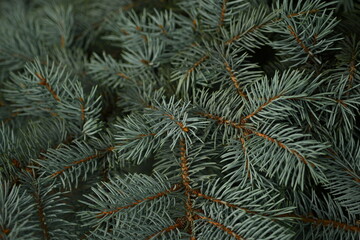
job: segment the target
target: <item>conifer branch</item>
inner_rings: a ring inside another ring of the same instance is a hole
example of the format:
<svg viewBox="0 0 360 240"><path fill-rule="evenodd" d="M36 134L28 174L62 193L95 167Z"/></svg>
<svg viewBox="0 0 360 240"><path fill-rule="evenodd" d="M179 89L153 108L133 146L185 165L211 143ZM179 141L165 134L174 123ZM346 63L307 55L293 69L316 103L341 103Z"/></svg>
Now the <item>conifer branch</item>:
<svg viewBox="0 0 360 240"><path fill-rule="evenodd" d="M226 45L232 44L233 42L237 41L249 33L251 33L257 30L270 23L272 21L269 21L263 24L259 25L257 25L252 27L240 34L235 36L230 39L226 41L225 42Z"/></svg>
<svg viewBox="0 0 360 240"><path fill-rule="evenodd" d="M110 215L118 212L124 209L126 209L134 207L140 204L149 200L153 200L167 195L173 192L177 191L182 188L182 185L178 184L175 184L169 189L165 191L159 193L153 196L150 196L143 199L137 200L134 202L128 205L121 207L119 207L113 210L107 211L103 211L99 213L97 213L97 218L101 218L107 215Z"/></svg>
<svg viewBox="0 0 360 240"><path fill-rule="evenodd" d="M280 147L288 151L294 155L302 162L306 165L308 165L308 163L304 156L303 156L297 151L293 149L288 148L285 144L277 140L276 139L266 135L266 134L261 133L250 129L246 129L250 132L254 134L271 142L275 143ZM313 164L309 164L313 167L315 166Z"/></svg>
<svg viewBox="0 0 360 240"><path fill-rule="evenodd" d="M188 195L190 193L191 189L189 175L189 169L187 156L186 151L187 153L186 145L183 139L181 139L179 143L180 147L180 159L181 173L182 183L184 186L186 195Z"/></svg>
<svg viewBox="0 0 360 240"><path fill-rule="evenodd" d="M307 14L311 14L316 13L320 11L319 9L312 9L312 10L300 12L298 13L294 13L287 15L287 18L292 18L298 16ZM283 19L278 19L281 20Z"/></svg>
<svg viewBox="0 0 360 240"><path fill-rule="evenodd" d="M185 127L183 123L179 121L175 121L176 124L180 127L182 131L187 132L190 130L186 127ZM164 114L164 116L166 116L170 118L171 120L175 120L175 117L173 115L169 114Z"/></svg>
<svg viewBox="0 0 360 240"><path fill-rule="evenodd" d="M148 133L146 134L140 134L136 137L129 139L124 140L126 141L130 141L134 140L139 139L150 136L154 136L157 134L153 133ZM123 144L119 144L117 145L121 145Z"/></svg>
<svg viewBox="0 0 360 240"><path fill-rule="evenodd" d="M38 215L40 226L40 227L42 230L43 236L45 240L49 240L51 239L50 236L48 226L46 221L46 217L44 213L44 207L40 198L39 194L36 192L34 192L33 195L35 202L37 206Z"/></svg>
<svg viewBox="0 0 360 240"><path fill-rule="evenodd" d="M230 76L230 78L239 95L246 98L247 97L246 92L245 94L239 85L238 81L233 71L233 70L225 60L224 64L226 69Z"/></svg>
<svg viewBox="0 0 360 240"><path fill-rule="evenodd" d="M87 162L94 159L102 157L102 156L108 152L110 152L114 150L114 147L109 147L109 148L102 150L100 150L101 153L94 154L92 155L77 161L71 162L69 166L65 166L63 169L56 172L52 174L51 173L51 177L55 177L61 174L67 170L72 168L77 165Z"/></svg>
<svg viewBox="0 0 360 240"><path fill-rule="evenodd" d="M245 140L244 138L240 138L240 139L242 146L243 151L245 156L245 169L247 172L247 176L251 182L252 177L250 172L249 163L249 159L247 153L247 151L245 145Z"/></svg>
<svg viewBox="0 0 360 240"><path fill-rule="evenodd" d="M222 230L231 236L238 240L244 240L246 239L234 232L234 231L220 223L215 221L211 218L203 216L196 215L195 218L198 219L202 219L218 228Z"/></svg>
<svg viewBox="0 0 360 240"><path fill-rule="evenodd" d="M207 118L210 119L217 121L217 123L222 124L228 125L233 127L237 129L244 129L244 125L241 123L237 123L230 120L226 119L223 117L208 113L204 113L200 112L196 114L198 114Z"/></svg>
<svg viewBox="0 0 360 240"><path fill-rule="evenodd" d="M118 72L118 73L115 74L127 80L131 79L129 77L123 73Z"/></svg>
<svg viewBox="0 0 360 240"><path fill-rule="evenodd" d="M92 155L83 159L76 161L72 162L70 166L65 166L64 169L60 170L56 172L51 175L53 177L55 177L60 174L67 170L67 169L71 169L75 165L83 163L93 159L97 158L101 156L101 154L95 154L93 155Z"/></svg>
<svg viewBox="0 0 360 240"><path fill-rule="evenodd" d="M266 102L257 108L255 111L248 115L242 118L241 118L240 122L244 123L249 119L254 116L258 113L268 105L272 103L274 101L280 98L282 96L280 95L276 96L271 98Z"/></svg>
<svg viewBox="0 0 360 240"><path fill-rule="evenodd" d="M209 57L210 56L206 55L204 56L200 59L200 60L193 64L193 66L187 71L187 75L188 75L195 70L198 66L209 58Z"/></svg>
<svg viewBox="0 0 360 240"><path fill-rule="evenodd" d="M355 77L356 71L357 73L356 64L356 57L354 54L351 59L351 61L349 65L349 73L348 80L347 89L351 89L352 88ZM349 95L349 92L348 93Z"/></svg>
<svg viewBox="0 0 360 240"><path fill-rule="evenodd" d="M215 198L202 193L198 190L197 189L193 189L192 188L191 193L198 197L200 197L213 202L224 205L231 208L238 209L239 209L249 214L259 215L262 216L267 216L262 214L261 214L257 212L250 210L246 208L241 207L222 200L220 199Z"/></svg>
<svg viewBox="0 0 360 240"><path fill-rule="evenodd" d="M294 214L288 214L287 217L293 217L302 221L306 223L310 223L317 226L321 226L337 228L344 229L342 230L353 232L360 232L360 227L337 221L328 219L320 219L312 217L307 216L303 216Z"/></svg>
<svg viewBox="0 0 360 240"><path fill-rule="evenodd" d="M85 105L84 107L85 103L83 98L79 98L80 104L81 118L82 121L86 120L85 119Z"/></svg>
<svg viewBox="0 0 360 240"><path fill-rule="evenodd" d="M46 79L47 78L45 78L39 73L35 73L35 74L40 80L40 82L38 84L46 87L47 89L52 95L56 101L60 102L60 99L56 93L49 84Z"/></svg>
<svg viewBox="0 0 360 240"><path fill-rule="evenodd" d="M179 143L180 147L180 156L181 173L182 183L185 188L185 192L186 200L185 204L186 216L187 221L190 225L189 230L188 228L188 233L192 236L193 232L192 232L194 221L193 209L193 205L191 197L191 193L192 189L190 185L189 170L187 152L186 145L183 139L181 139Z"/></svg>
<svg viewBox="0 0 360 240"><path fill-rule="evenodd" d="M344 11L352 8L334 0L273 1L272 7L263 0L199 0L163 1L159 9L149 9L150 1L126 0L120 3L108 0L86 4L86 11L79 10L82 0L64 4L59 1L38 5L21 1L14 7L11 0L4 0L0 28L0 74L5 80L0 87L0 122L20 114L14 121L0 126L0 179L7 180L0 187L0 239L28 240L38 237L49 240L55 238L77 239L94 238L101 240L114 239L238 239L286 240L291 239L358 239L360 235L358 198L360 144L356 126L359 109L359 32L349 34L341 28L352 30L357 26L357 17ZM103 85L98 92L93 84L96 80ZM70 223L65 220L75 215L81 217ZM337 58L328 58L334 49ZM103 45L98 39L109 41Z"/></svg>
<svg viewBox="0 0 360 240"><path fill-rule="evenodd" d="M227 8L226 5L228 1L229 0L223 0L221 11L220 16L219 23L219 27L223 26L224 25L224 21L225 17L226 9Z"/></svg>
<svg viewBox="0 0 360 240"><path fill-rule="evenodd" d="M272 23L274 23L285 20L282 18L276 18L265 22L264 23L259 25L255 25L251 27L242 33L239 34L233 37L226 41L225 40L225 44L231 44L236 41L237 41L246 35L264 27ZM315 13L319 11L320 10L314 9L309 11L304 12L294 13L287 15L287 18L291 18L296 17L302 15Z"/></svg>
<svg viewBox="0 0 360 240"><path fill-rule="evenodd" d="M294 38L298 44L304 51L307 54L312 58L314 58L314 54L312 52L309 48L309 47L306 46L303 41L297 34L292 26L288 25L287 27L289 31L289 32Z"/></svg>
<svg viewBox="0 0 360 240"><path fill-rule="evenodd" d="M179 223L175 223L175 224L163 229L158 232L153 234L150 236L145 238L145 240L149 240L158 235L162 233L173 231L175 229L184 227Z"/></svg>
<svg viewBox="0 0 360 240"><path fill-rule="evenodd" d="M267 135L250 129L245 127L246 126L241 123L236 123L229 120L227 120L222 117L207 113L198 113L201 115L208 118L215 120L220 124L223 124L231 126L237 129L242 129L246 131L248 133L252 133L269 141L275 143L280 147L288 151L294 155L302 162L306 165L308 165L308 163L304 156L303 156L297 151L293 149L288 148L285 144ZM264 107L259 107L258 109L259 111ZM314 167L313 163L309 164L313 167ZM272 101L273 100L269 101L268 101L266 105ZM251 114L247 116L254 116Z"/></svg>

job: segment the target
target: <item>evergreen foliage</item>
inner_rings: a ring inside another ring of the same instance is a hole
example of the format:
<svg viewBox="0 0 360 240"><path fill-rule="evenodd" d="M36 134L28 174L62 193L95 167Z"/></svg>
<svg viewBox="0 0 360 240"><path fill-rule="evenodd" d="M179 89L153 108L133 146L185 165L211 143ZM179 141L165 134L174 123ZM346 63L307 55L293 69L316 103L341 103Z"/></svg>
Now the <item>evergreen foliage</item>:
<svg viewBox="0 0 360 240"><path fill-rule="evenodd" d="M321 0L178 0L145 1L131 0L5 0L0 3L0 239L9 240L92 239L96 240L124 239L259 240L317 239L360 240L360 140L359 136L360 74L360 2L350 0L325 1Z"/></svg>

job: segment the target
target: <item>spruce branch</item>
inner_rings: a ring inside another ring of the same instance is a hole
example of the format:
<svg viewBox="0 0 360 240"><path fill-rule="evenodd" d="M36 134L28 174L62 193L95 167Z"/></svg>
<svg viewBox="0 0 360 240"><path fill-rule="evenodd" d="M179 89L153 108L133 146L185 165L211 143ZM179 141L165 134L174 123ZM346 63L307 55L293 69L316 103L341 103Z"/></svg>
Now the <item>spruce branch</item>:
<svg viewBox="0 0 360 240"><path fill-rule="evenodd" d="M193 240L244 239L286 240L291 239L359 239L359 189L360 179L359 156L359 45L359 5L347 1L279 0L161 0L84 1L6 0L0 3L0 119L0 208L0 239L122 239L126 240L141 239L189 239Z"/></svg>

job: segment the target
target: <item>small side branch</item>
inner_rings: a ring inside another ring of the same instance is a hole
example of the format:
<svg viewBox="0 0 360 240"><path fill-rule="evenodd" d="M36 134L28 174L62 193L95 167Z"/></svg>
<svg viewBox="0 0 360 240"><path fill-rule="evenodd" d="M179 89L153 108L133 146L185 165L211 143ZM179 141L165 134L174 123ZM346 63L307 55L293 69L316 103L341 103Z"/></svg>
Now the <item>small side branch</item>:
<svg viewBox="0 0 360 240"><path fill-rule="evenodd" d="M165 232L169 232L174 230L175 229L184 227L179 223L177 223L175 224L170 226L166 228L165 228L158 232L153 234L150 236L146 238L145 239L145 240L149 240L158 235Z"/></svg>
<svg viewBox="0 0 360 240"><path fill-rule="evenodd" d="M290 33L295 39L297 43L301 46L302 49L303 47L304 52L308 54L311 53L310 49L307 47L296 33L292 26L288 25L288 29Z"/></svg>
<svg viewBox="0 0 360 240"><path fill-rule="evenodd" d="M206 195L202 193L198 190L192 190L191 193L198 197L201 197L205 199L219 204L224 205L230 208L238 209L242 210L247 213L250 214L258 215L263 216L267 216L263 214L244 208L240 207L234 204L232 204L228 202Z"/></svg>
<svg viewBox="0 0 360 240"><path fill-rule="evenodd" d="M287 15L287 18L290 18L298 16L307 14L311 14L319 12L321 10L316 9L312 9L312 10L300 12L299 13L295 13Z"/></svg>
<svg viewBox="0 0 360 240"><path fill-rule="evenodd" d="M239 95L243 97L247 97L247 96L243 91L239 85L239 84L235 75L232 68L231 68L227 62L224 62L225 67L230 76L230 78Z"/></svg>
<svg viewBox="0 0 360 240"><path fill-rule="evenodd" d="M35 74L40 80L40 82L38 84L46 87L47 89L52 95L56 101L60 102L60 98L59 97L49 84L46 79L47 78L45 78L39 73L35 73Z"/></svg>
<svg viewBox="0 0 360 240"><path fill-rule="evenodd" d="M185 194L186 198L185 205L186 215L186 219L189 224L189 226L188 233L192 236L193 236L193 232L192 232L194 221L194 216L193 211L194 213L193 205L191 197L191 193L192 189L190 185L189 171L188 160L186 145L183 139L181 139L179 143L180 147L180 159L181 173L182 183L185 188Z"/></svg>
<svg viewBox="0 0 360 240"><path fill-rule="evenodd" d="M85 104L84 99L80 97L79 99L80 103L81 118L82 122L83 121L85 120L85 106L84 106Z"/></svg>
<svg viewBox="0 0 360 240"><path fill-rule="evenodd" d="M360 227L356 226L350 225L346 223L336 221L327 219L319 219L307 216L302 216L294 214L289 214L285 216L296 218L304 222L314 224L312 225L320 226L324 226L329 227L338 228L342 229L346 231L356 232L360 232Z"/></svg>
<svg viewBox="0 0 360 240"><path fill-rule="evenodd" d="M47 223L46 222L44 210L44 206L43 206L42 202L38 193L34 193L33 196L37 205L38 216L40 224L40 228L42 229L43 236L45 240L50 240L50 235Z"/></svg>
<svg viewBox="0 0 360 240"><path fill-rule="evenodd" d="M92 155L83 159L76 161L72 162L70 166L65 166L63 169L56 172L51 175L53 177L55 177L62 173L68 169L70 169L76 165L80 164L99 157L102 155L99 154L96 154Z"/></svg>
<svg viewBox="0 0 360 240"><path fill-rule="evenodd" d="M219 23L219 27L223 26L224 24L225 15L227 6L226 5L228 1L229 0L223 0L223 2L221 10Z"/></svg>
<svg viewBox="0 0 360 240"><path fill-rule="evenodd" d="M143 199L137 200L134 202L128 205L114 209L114 210L107 211L103 211L97 214L98 215L97 218L101 218L107 215L109 215L120 211L121 210L130 208L134 207L139 204L149 200L153 200L159 198L163 196L165 196L182 188L182 185L178 184L176 184L172 187L162 192L155 194L157 195L147 197Z"/></svg>
<svg viewBox="0 0 360 240"><path fill-rule="evenodd" d="M222 117L208 113L198 113L198 114L207 118L210 119L217 121L220 124L230 125L231 126L238 129L244 129L245 126L243 124L234 122L230 120L228 120Z"/></svg>
<svg viewBox="0 0 360 240"><path fill-rule="evenodd" d="M351 61L350 64L349 69L349 73L348 80L347 89L351 89L352 88L355 77L356 71L357 71L356 67L355 56L353 56Z"/></svg>
<svg viewBox="0 0 360 240"><path fill-rule="evenodd" d="M251 175L249 165L249 160L247 155L247 151L245 145L245 140L244 138L240 138L240 139L242 146L243 151L245 156L245 167L247 174L248 180L249 178L251 182Z"/></svg>
<svg viewBox="0 0 360 240"><path fill-rule="evenodd" d="M262 28L267 25L271 23L272 23L284 20L283 18L276 18L259 25L255 25L242 33L239 34L231 38L224 43L226 44L230 44L240 39L249 33L253 32L258 29ZM319 11L318 9L314 9L312 10L311 10L304 12L295 13L287 15L287 18L290 18L302 15L315 13Z"/></svg>
<svg viewBox="0 0 360 240"><path fill-rule="evenodd" d="M127 80L131 79L126 75L123 73L119 72L117 73L116 74L116 75L121 77Z"/></svg>
<svg viewBox="0 0 360 240"><path fill-rule="evenodd" d="M194 213L195 209L193 207L193 203L191 194L192 190L191 185L190 187L189 166L187 152L186 145L184 139L181 138L179 143L180 145L180 161L181 173L182 183L185 188L185 195L186 199L185 202L186 220L187 224L188 222L188 226L187 233L192 237L189 239L194 239L194 235L193 231L194 225Z"/></svg>
<svg viewBox="0 0 360 240"><path fill-rule="evenodd" d="M197 219L201 219L205 220L209 223L222 230L233 237L238 240L245 240L244 238L236 233L231 229L218 222L215 221L211 218L206 217L197 215L196 217Z"/></svg>
<svg viewBox="0 0 360 240"><path fill-rule="evenodd" d="M182 182L185 188L186 192L190 192L191 190L190 184L189 173L188 160L186 152L186 146L183 140L180 140L180 156L181 174Z"/></svg>
<svg viewBox="0 0 360 240"><path fill-rule="evenodd" d="M308 163L304 157L297 151L293 149L288 148L285 144L267 135L250 129L245 127L246 126L241 123L236 123L229 120L225 120L224 118L214 115L205 113L198 113L201 115L206 117L210 119L216 120L219 124L226 124L238 129L243 129L246 133L247 135L251 133L277 144L280 147L287 150L294 155L302 162L307 165L308 165ZM314 164L311 163L310 166L314 167Z"/></svg>
<svg viewBox="0 0 360 240"><path fill-rule="evenodd" d="M261 28L266 25L270 23L272 21L269 21L263 24L259 25L257 25L252 27L240 34L233 37L225 42L226 45L230 44L238 40L247 34L255 31L256 30Z"/></svg>
<svg viewBox="0 0 360 240"><path fill-rule="evenodd" d="M297 151L293 149L288 148L285 144L265 134L248 129L248 131L249 131L257 136L261 137L271 142L275 143L280 147L288 151L294 155L302 162L307 165L308 165L308 163L304 157ZM315 166L313 164L309 164L313 167Z"/></svg>
<svg viewBox="0 0 360 240"><path fill-rule="evenodd" d="M254 116L264 109L265 107L281 97L281 95L279 95L271 98L266 102L257 108L255 111L248 115L242 118L241 121L243 123L247 122L246 121Z"/></svg>
<svg viewBox="0 0 360 240"><path fill-rule="evenodd" d="M55 177L62 173L68 169L70 169L75 166L88 161L102 156L106 153L114 150L114 147L110 147L101 151L102 152L100 155L100 153L92 155L77 161L71 162L69 166L65 166L63 169L56 172L51 175L53 177Z"/></svg>
<svg viewBox="0 0 360 240"><path fill-rule="evenodd" d="M145 137L151 136L155 136L157 134L153 133L149 133L147 134L140 134L133 138L129 139L125 139L122 141L127 141L129 142L135 140L141 139ZM125 144L119 143L118 143L114 145L119 146L123 145ZM115 149L114 146L113 149Z"/></svg>
<svg viewBox="0 0 360 240"><path fill-rule="evenodd" d="M194 71L198 66L209 58L210 57L206 55L206 56L203 57L198 61L187 71L187 75Z"/></svg>
<svg viewBox="0 0 360 240"><path fill-rule="evenodd" d="M297 34L293 28L292 26L288 25L288 29L290 33L294 38L298 44L311 59L316 63L321 64L321 61L316 57L315 56L309 48L309 47L306 46L302 40Z"/></svg>
<svg viewBox="0 0 360 240"><path fill-rule="evenodd" d="M186 127L185 127L183 123L179 121L175 121L175 123L183 130L181 131L187 132L190 130ZM166 116L170 118L171 120L175 120L175 117L173 115L169 114L164 114L164 116Z"/></svg>

